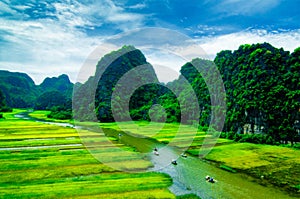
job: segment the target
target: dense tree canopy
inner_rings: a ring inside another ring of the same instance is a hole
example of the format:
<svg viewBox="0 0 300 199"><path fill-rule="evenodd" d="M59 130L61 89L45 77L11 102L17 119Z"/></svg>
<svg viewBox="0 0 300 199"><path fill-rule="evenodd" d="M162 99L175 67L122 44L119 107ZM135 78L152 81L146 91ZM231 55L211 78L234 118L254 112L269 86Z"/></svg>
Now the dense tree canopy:
<svg viewBox="0 0 300 199"><path fill-rule="evenodd" d="M226 89L228 110L224 131L232 131L238 133L246 132L255 133L263 133L268 134L277 140L288 140L293 141L297 135L294 125L299 113L299 66L299 56L297 56L298 49L290 55L288 51L276 48L267 43L262 44L248 45L248 44L240 46L238 50L232 51L223 51L218 53L214 61L221 72Z"/></svg>
<svg viewBox="0 0 300 199"><path fill-rule="evenodd" d="M70 81L68 76L64 74L57 77L48 78L50 77L48 77L44 79L44 80L38 87L40 90L42 92L57 91L63 94L65 97L70 98L71 98L72 93L73 89L73 85Z"/></svg>
<svg viewBox="0 0 300 199"><path fill-rule="evenodd" d="M50 91L42 94L37 98L35 106L35 109L42 110L49 110L54 107L57 106L65 104L67 100L60 92L56 91Z"/></svg>
<svg viewBox="0 0 300 199"><path fill-rule="evenodd" d="M0 91L0 112L7 112L11 111L11 108L7 106L5 96L1 90Z"/></svg>

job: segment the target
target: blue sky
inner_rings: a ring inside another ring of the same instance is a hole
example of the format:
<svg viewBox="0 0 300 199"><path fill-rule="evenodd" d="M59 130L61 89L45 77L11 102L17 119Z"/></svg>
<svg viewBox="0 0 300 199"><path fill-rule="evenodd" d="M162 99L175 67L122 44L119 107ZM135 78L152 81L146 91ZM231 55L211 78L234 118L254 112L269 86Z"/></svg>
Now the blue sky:
<svg viewBox="0 0 300 199"><path fill-rule="evenodd" d="M48 0L44 1L28 0L19 1L15 0L0 0L0 68L5 70L25 72L31 76L36 83L40 83L47 76L56 76L63 73L68 74L73 82L76 81L77 75L83 64L96 47L103 46L103 42L117 34L123 34L140 28L153 27L169 29L185 35L198 44L206 53L209 58L213 59L217 52L223 49L235 50L240 45L246 43L257 43L266 41L277 47L282 47L287 50L291 51L300 46L300 0L294 0L175 0L121 0L117 1L105 0ZM145 54L150 63L174 66L174 70L178 71L184 60L180 60L175 57L171 58L166 54L149 52ZM115 49L117 45L103 48L103 53ZM131 44L130 40L122 39L123 44ZM98 61L100 54L96 54L94 59ZM135 37L135 40L144 39L144 37ZM193 51L193 56L197 56L197 52ZM163 39L160 46L164 46Z"/></svg>

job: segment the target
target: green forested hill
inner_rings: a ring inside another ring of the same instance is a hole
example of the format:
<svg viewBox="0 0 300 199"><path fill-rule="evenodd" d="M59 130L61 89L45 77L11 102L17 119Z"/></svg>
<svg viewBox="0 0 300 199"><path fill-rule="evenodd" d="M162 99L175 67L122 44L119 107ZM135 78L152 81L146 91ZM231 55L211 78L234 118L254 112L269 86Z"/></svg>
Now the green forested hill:
<svg viewBox="0 0 300 199"><path fill-rule="evenodd" d="M13 72L6 71L0 70L0 89L4 95L6 104L10 107L17 108L26 108L49 109L54 106L61 105L68 102L70 104L72 94L73 86L69 79L67 75L62 75L58 77L46 78L41 85L35 85L34 81L25 73Z"/></svg>
<svg viewBox="0 0 300 199"><path fill-rule="evenodd" d="M139 108L143 109L154 101L159 82L152 66L147 62L145 57L140 50L136 49L132 46L124 46L120 49L112 52L104 56L97 64L95 76L91 77L87 82L76 89L74 96L73 104L77 114L75 117L80 117L77 119L91 119L91 113L93 113L93 107L95 107L95 113L98 120L102 122L109 122L114 121L111 104L115 105L115 116L120 120L128 120L130 119L129 115L124 114L123 109L129 104L125 102L130 100L130 106L135 110ZM123 79L122 90L115 93L116 95L112 98L113 93L116 88L118 82L128 71L131 71L133 75L127 79ZM153 82L154 84L145 85L137 90L131 96L130 91L134 91L134 83L143 81L148 82ZM148 117L148 113L142 110L138 110L139 113L132 113L136 119L140 119ZM142 66L142 71L137 67ZM96 99L93 105L93 99Z"/></svg>
<svg viewBox="0 0 300 199"><path fill-rule="evenodd" d="M0 88L4 94L6 98L7 105L11 107L21 108L28 107L33 107L35 102L35 100L39 93L38 89L31 78L26 74L25 73L13 72L6 71L0 70Z"/></svg>
<svg viewBox="0 0 300 199"><path fill-rule="evenodd" d="M211 69L215 66L219 69L225 86L227 111L225 125L223 130L229 134L226 136L236 140L252 141L258 143L274 143L274 141L292 141L299 140L300 98L300 48L295 49L293 53L276 48L267 43L248 45L250 44L241 45L238 50L232 51L226 50L219 52L213 62L208 60L195 59L181 67L181 76L175 81L168 83L169 86L180 92L179 98L189 96L190 92L183 86L184 78L188 80L198 98L201 126L208 126L211 120L211 98L206 83L213 82L214 78ZM172 117L172 122L179 122L180 114L179 106L174 103L174 95L172 98L168 93L160 97L160 103L167 107L171 107L176 117ZM259 134L259 136L240 136L244 133L255 134ZM202 70L202 75L198 72L194 66L201 66ZM183 109L190 109L193 105L191 104ZM192 114L192 109L188 111Z"/></svg>
<svg viewBox="0 0 300 199"><path fill-rule="evenodd" d="M38 86L37 86L40 93L36 100L35 107L37 109L51 109L54 107L61 107L65 109L67 106L67 109L71 109L71 101L73 89L73 83L71 83L68 76L64 74L58 77L54 77L50 78L48 77Z"/></svg>
<svg viewBox="0 0 300 199"><path fill-rule="evenodd" d="M241 132L246 131L253 133L257 132L269 134L277 140L288 140L293 141L298 135L295 127L295 123L299 118L300 96L300 84L299 80L300 66L300 59L299 52L300 48L296 49L292 54L282 49L278 49L267 43L261 43L263 44L243 45L233 52L229 51L223 51L218 53L214 61L221 72L226 89L227 99L227 109L228 109L225 126L225 131Z"/></svg>
<svg viewBox="0 0 300 199"><path fill-rule="evenodd" d="M69 78L66 74L62 74L63 75L61 75L57 77L48 78L50 77L45 78L43 82L38 86L39 88L42 92L57 91L69 98L72 96L73 87L73 83L70 82Z"/></svg>

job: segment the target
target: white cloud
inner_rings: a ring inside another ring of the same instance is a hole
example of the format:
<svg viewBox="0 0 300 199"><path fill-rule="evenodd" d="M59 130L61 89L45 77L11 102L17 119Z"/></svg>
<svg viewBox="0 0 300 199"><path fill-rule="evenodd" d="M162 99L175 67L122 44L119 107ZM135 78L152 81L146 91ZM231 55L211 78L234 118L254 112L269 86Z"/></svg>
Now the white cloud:
<svg viewBox="0 0 300 199"><path fill-rule="evenodd" d="M125 13L121 13L110 15L106 18L111 22L124 22L131 21L140 20L140 16L139 14Z"/></svg>
<svg viewBox="0 0 300 199"><path fill-rule="evenodd" d="M213 6L213 11L215 11L221 13L225 13L228 15L250 15L258 13L262 13L267 11L275 7L279 4L281 0L223 0L223 1L219 3L214 7Z"/></svg>
<svg viewBox="0 0 300 199"><path fill-rule="evenodd" d="M89 38L83 33L74 29L65 27L63 25L48 19L43 19L36 21L19 21L0 19L0 30L4 30L9 33L2 36L5 41L4 45L0 49L0 67L3 69L24 71L32 75L36 83L40 83L43 79L49 75L58 75L62 73L72 73L72 80L75 80L75 74L73 73L77 71L87 56L95 46L95 43L100 43L100 39L94 38Z"/></svg>
<svg viewBox="0 0 300 199"><path fill-rule="evenodd" d="M166 83L172 81L177 78L178 78L180 69L187 61L182 57L177 54L176 53L161 49L149 49L145 48L147 49L141 49L145 55L147 59L148 62L153 66L159 81Z"/></svg>
<svg viewBox="0 0 300 199"><path fill-rule="evenodd" d="M216 53L220 52L222 50L237 50L240 45L245 44L251 44L267 42L275 47L279 48L283 47L284 49L292 52L294 49L300 46L300 29L298 30L288 31L276 33L277 32L268 32L265 30L258 30L244 31L236 33L229 34L213 37L204 37L198 40L198 41L201 46L211 59L215 58Z"/></svg>
<svg viewBox="0 0 300 199"><path fill-rule="evenodd" d="M104 0L102 1L95 1L90 4L83 4L78 1L74 1L71 5L67 2L59 3L55 3L54 6L56 10L56 15L59 19L60 22L74 26L100 26L105 23L111 23L116 24L116 29L118 28L122 30L127 30L131 28L136 28L141 25L144 19L144 15L133 13L127 11L123 8L116 5L113 1L109 0Z"/></svg>
<svg viewBox="0 0 300 199"><path fill-rule="evenodd" d="M140 3L130 6L127 7L130 9L142 9L147 7L148 6L144 3Z"/></svg>
<svg viewBox="0 0 300 199"><path fill-rule="evenodd" d="M0 50L0 68L13 71L22 71L30 74L35 81L39 83L47 76L59 75L62 73L66 73L70 75L73 82L77 80L77 73L87 57L107 36L102 34L92 37L88 36L84 30L86 28L93 29L94 25L98 27L105 23L114 24L116 29L126 30L143 25L143 16L138 14L131 13L116 5L112 1L106 0L104 1L94 1L93 3L85 4L75 1L70 2L66 1L51 4L55 8L53 12L49 13L41 13L45 15L54 17L56 18L43 18L22 20L22 10L34 5L29 3L24 6L16 6L0 2L0 12L8 13L17 16L19 13L21 17L19 19L0 18L0 37L3 41ZM20 10L20 13L13 9L15 7ZM100 59L101 55L97 58Z"/></svg>

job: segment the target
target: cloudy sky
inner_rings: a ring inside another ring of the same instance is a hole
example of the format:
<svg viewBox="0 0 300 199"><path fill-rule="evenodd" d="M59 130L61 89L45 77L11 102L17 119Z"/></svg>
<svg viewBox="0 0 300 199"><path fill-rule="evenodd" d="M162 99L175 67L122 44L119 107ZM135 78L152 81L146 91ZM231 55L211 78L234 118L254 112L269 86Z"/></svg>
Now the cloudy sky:
<svg viewBox="0 0 300 199"><path fill-rule="evenodd" d="M0 70L6 70L24 72L28 73L38 85L47 76L56 76L63 73L68 74L73 82L77 81L78 72L92 53L95 60L99 60L101 54L93 53L97 47L103 53L121 45L128 44L140 45L148 39L147 45L145 49L147 60L155 65L160 65L174 66L175 72L184 63L184 59L165 53L158 53L157 48L169 46L168 39L179 40L181 36L189 38L205 52L208 58L213 59L217 52L223 49L236 50L240 44L251 43L268 42L277 47L282 47L286 50L292 51L300 45L300 0L187 0L120 0L116 1L108 0L25 0L21 1L15 0L0 0ZM156 32L152 29L139 38L136 33L131 37L123 36L130 32L148 27L155 28ZM193 56L201 56L198 46L184 51L191 53L184 57L188 59ZM122 35L118 45L109 41L117 35ZM161 31L165 33L169 30L175 31L179 34L166 34L162 37L158 36ZM154 46L148 45L149 41L153 41L159 38Z"/></svg>

